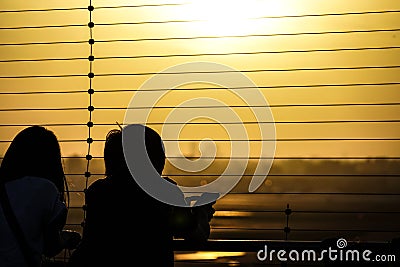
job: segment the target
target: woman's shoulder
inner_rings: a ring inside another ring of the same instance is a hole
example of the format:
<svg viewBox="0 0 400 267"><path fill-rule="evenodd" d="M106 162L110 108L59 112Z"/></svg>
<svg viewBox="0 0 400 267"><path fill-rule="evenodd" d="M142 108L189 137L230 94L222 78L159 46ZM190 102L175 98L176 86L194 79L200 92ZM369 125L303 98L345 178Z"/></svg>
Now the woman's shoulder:
<svg viewBox="0 0 400 267"><path fill-rule="evenodd" d="M28 206L33 209L36 209L39 213L44 211L52 213L56 213L65 212L66 208L65 203L61 201L59 191L53 182L45 178L32 176L27 176L8 182L6 186L9 198L11 203L20 203L18 205L22 205ZM51 213L49 216L53 216Z"/></svg>
<svg viewBox="0 0 400 267"><path fill-rule="evenodd" d="M100 178L96 180L88 186L88 189L94 189L104 187L109 185L110 183L111 182L109 177L103 177L105 178Z"/></svg>
<svg viewBox="0 0 400 267"><path fill-rule="evenodd" d="M102 191L106 191L112 189L113 185L112 179L109 178L111 177L103 177L105 178L101 178L95 181L89 185L86 191L86 194L91 194L98 193Z"/></svg>
<svg viewBox="0 0 400 267"><path fill-rule="evenodd" d="M46 192L52 194L58 195L59 193L57 188L53 182L45 178L33 176L24 176L24 177L10 181L7 183L7 187L10 187L15 189L18 188L22 189L24 188L35 189L31 191L33 192L37 192L39 194Z"/></svg>

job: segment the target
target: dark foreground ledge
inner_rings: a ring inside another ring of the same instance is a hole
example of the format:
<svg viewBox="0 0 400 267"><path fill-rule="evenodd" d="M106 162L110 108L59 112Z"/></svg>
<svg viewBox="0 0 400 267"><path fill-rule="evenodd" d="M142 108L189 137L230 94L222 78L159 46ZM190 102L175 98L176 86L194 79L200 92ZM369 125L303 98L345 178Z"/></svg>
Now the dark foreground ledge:
<svg viewBox="0 0 400 267"><path fill-rule="evenodd" d="M310 249L318 250L330 247L337 249L337 239L331 239L320 241L296 241L274 240L235 240L213 239L208 240L206 243L194 243L185 241L180 239L178 240L174 240L174 251L220 251L243 252L256 252L262 249L267 245L269 249L279 250L284 249L288 250L295 249L303 250ZM395 250L399 251L400 245L400 239L394 239L387 242L348 242L346 248L361 249L366 249L384 251L391 251Z"/></svg>

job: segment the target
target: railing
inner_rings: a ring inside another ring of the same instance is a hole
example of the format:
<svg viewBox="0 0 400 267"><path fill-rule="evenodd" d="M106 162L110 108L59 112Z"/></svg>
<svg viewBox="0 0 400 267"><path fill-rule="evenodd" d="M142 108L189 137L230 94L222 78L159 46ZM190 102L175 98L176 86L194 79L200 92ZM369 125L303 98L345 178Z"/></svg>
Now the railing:
<svg viewBox="0 0 400 267"><path fill-rule="evenodd" d="M185 124L189 130L178 138L184 154L168 154L169 161L200 157L197 146L205 137L202 133L211 133L215 143L223 151L215 156L206 155L201 159L214 161L209 169L195 173L183 171L169 163L164 174L186 185L194 182L205 184L219 177L227 163L250 160L238 186L218 202L212 225L211 241L202 250L256 252L268 241L271 246L304 245L319 245L321 241L333 237L344 237L350 242L375 242L384 246L399 236L399 153L400 144L399 45L398 38L400 5L392 1L353 3L349 5L333 1L331 6L303 1L290 5L285 2L262 8L248 18L241 18L248 27L217 28L222 21L191 11L193 3L177 2L134 4L88 1L87 7L78 2L40 4L15 1L1 4L0 69L1 98L0 149L2 155L16 132L29 125L40 124L52 129L59 135L71 196L68 228L80 231L85 217L84 190L95 180L103 177L102 151L105 134L117 126L115 121L123 123L125 110L139 112L151 108L154 115L147 123L159 131L163 125ZM256 128L272 122L256 120L250 113L266 107L249 103L234 98L228 90L220 91L221 86L195 84L173 88L155 88L150 92L140 87L146 80L168 67L192 61L210 61L232 66L255 82L254 88L234 86L235 93L257 88L267 99L275 121L276 139L261 137ZM228 107L241 117L239 125L249 132L248 138L232 139L217 127L237 125L232 121L217 122L209 120L165 122L166 115L177 109L186 112L201 112L205 110L217 113ZM248 193L247 188L257 163L273 160L273 165L264 184L254 193ZM129 106L128 100L138 93L152 93L170 93L153 106ZM223 100L221 105L195 105L183 108L177 100L185 101L197 97L208 97ZM251 148L251 154L232 157L225 149L232 142L247 142ZM256 150L259 143L276 142L276 152L273 157L262 155ZM200 250L177 240L177 250ZM235 13L233 2L227 12ZM165 143L178 141L166 138ZM208 26L211 19L215 27Z"/></svg>

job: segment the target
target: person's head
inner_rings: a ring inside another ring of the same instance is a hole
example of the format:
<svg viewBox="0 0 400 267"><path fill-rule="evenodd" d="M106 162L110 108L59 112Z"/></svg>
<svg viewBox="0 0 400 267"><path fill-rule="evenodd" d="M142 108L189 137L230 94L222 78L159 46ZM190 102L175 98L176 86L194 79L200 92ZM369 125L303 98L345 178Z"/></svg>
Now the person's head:
<svg viewBox="0 0 400 267"><path fill-rule="evenodd" d="M107 176L115 175L120 174L126 174L130 172L125 161L125 158L123 150L122 135L122 130L112 130L107 133L104 149L104 157L106 173ZM159 174L161 175L164 168L165 162L165 154L163 145L162 140L159 134L154 130L147 126L141 125L139 127L144 127L145 133L145 142L147 154L142 156L148 156L152 164Z"/></svg>
<svg viewBox="0 0 400 267"><path fill-rule="evenodd" d="M52 131L40 126L31 126L22 130L15 136L5 154L0 169L0 181L9 181L21 178L27 176L41 177L49 180L53 182L60 192L62 199L64 200L67 185L66 182L63 167L60 148L58 140L56 136Z"/></svg>

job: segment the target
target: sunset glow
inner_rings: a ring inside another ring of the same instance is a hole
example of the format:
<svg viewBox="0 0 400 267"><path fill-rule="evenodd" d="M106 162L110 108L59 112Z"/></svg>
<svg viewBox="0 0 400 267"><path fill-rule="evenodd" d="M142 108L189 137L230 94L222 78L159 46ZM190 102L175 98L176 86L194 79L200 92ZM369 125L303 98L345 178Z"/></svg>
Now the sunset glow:
<svg viewBox="0 0 400 267"><path fill-rule="evenodd" d="M276 16L284 14L285 11L287 13L291 10L288 8L284 9L283 5L276 1L268 1L250 0L252 1L236 0L232 1L226 0L215 1L211 0L196 0L186 5L184 9L187 16L195 21L190 27L199 33L219 36L228 35L242 35L257 32L261 27L268 28L268 23L264 23L259 20L266 16Z"/></svg>
<svg viewBox="0 0 400 267"><path fill-rule="evenodd" d="M94 182L105 177L104 152L105 139L109 131L137 120L158 132L163 139L166 162L162 175L173 179L178 185L197 189L211 185L222 177L225 184L237 183L228 196L218 200L212 224L212 238L224 240L323 240L335 234L348 240L389 242L399 234L400 163L400 0L356 1L338 0L90 0L47 1L0 0L0 162L17 132L31 125L42 125L55 133L59 140L65 172L71 191L71 212L68 217L69 229L81 231L85 205L85 190ZM175 255L176 262L211 261L235 267L239 261L248 261L248 253L203 251L185 251ZM132 121L125 120L127 113L132 115Z"/></svg>

